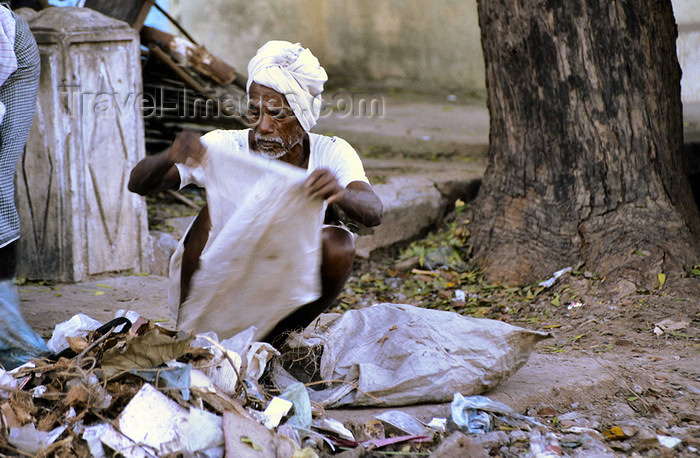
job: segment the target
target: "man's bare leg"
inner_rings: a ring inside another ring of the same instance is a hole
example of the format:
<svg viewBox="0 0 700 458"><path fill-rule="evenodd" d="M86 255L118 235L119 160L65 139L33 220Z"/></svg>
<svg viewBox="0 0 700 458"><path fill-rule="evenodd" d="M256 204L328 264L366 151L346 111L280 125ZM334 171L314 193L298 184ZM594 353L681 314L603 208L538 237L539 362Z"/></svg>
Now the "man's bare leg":
<svg viewBox="0 0 700 458"><path fill-rule="evenodd" d="M330 306L340 293L352 269L355 253L354 241L352 235L346 230L335 227L325 227L322 233L322 259L321 268L322 294L320 298L313 302L305 305L282 320L263 340L279 348L283 343L289 331L303 329Z"/></svg>
<svg viewBox="0 0 700 458"><path fill-rule="evenodd" d="M181 268L180 295L180 304L184 303L188 296L190 290L192 277L200 265L200 256L207 242L209 233L211 228L211 223L209 215L208 205L205 205L196 218L194 223L186 236Z"/></svg>

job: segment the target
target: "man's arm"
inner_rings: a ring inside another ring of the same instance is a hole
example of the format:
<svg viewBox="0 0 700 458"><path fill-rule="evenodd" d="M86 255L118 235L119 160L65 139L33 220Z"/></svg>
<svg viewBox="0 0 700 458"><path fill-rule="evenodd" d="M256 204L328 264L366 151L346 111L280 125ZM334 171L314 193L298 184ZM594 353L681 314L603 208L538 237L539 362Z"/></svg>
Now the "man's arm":
<svg viewBox="0 0 700 458"><path fill-rule="evenodd" d="M131 171L128 187L130 191L141 195L145 195L169 189L177 189L180 184L180 175L175 163L200 164L204 157L205 149L199 139L199 135L190 131L183 131L177 137L171 146L163 152L144 158Z"/></svg>
<svg viewBox="0 0 700 458"><path fill-rule="evenodd" d="M348 184L346 188L342 188L331 171L327 169L318 169L311 173L305 183L305 188L308 195L313 198L320 198L326 200L329 204L335 203L352 219L366 226L375 226L380 224L383 210L383 204L368 183L361 181L354 181Z"/></svg>

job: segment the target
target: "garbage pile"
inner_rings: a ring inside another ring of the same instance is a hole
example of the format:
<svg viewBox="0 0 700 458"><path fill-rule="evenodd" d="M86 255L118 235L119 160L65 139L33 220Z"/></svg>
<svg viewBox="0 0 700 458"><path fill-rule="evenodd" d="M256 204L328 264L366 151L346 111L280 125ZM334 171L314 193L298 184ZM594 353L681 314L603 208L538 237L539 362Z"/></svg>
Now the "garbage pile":
<svg viewBox="0 0 700 458"><path fill-rule="evenodd" d="M290 335L289 342L306 342L310 336L336 335L324 341L330 355L361 378L357 379L334 373L338 380L319 380L314 368L304 375L288 346L281 354L267 343L255 342L253 327L221 342L214 333L195 334L168 330L132 312L119 311L114 319L105 325L81 313L58 325L46 345L52 357L33 360L9 372L0 369L0 454L50 456L104 456L147 457L173 455L215 457L276 456L280 457L361 456L376 451L405 455L418 454L438 457L499 455L504 456L610 456L632 443L624 441L637 434L645 447L678 447L682 439L624 425L606 429L573 412L559 414L555 425L552 413L541 409L528 417L484 396L462 396L477 391L465 385L452 395L447 415L423 421L399 409L385 409L368 420L335 421L334 412L323 407L333 405L323 400L332 388L352 386L339 398L384 407L405 403L397 400L396 393L415 397L420 393L437 403L446 399L430 397L439 387L430 375L419 388L417 379L408 380L409 389L397 377L393 386L370 391L367 368L380 363L381 354L373 360L353 361L352 351L333 353L331 340L347 344L351 339L371 332L382 336L367 344L365 351L381 353L373 346L385 344L384 356L411 365L417 360L403 359L387 333L395 333L392 322L369 322L364 319L390 314L406 329L413 320L414 332L427 348L440 342L415 325L436 311L395 304L382 304L366 308L363 320L350 314L346 320L326 314L301 333ZM500 322L507 338L490 351L503 351L522 330ZM472 334L494 334L493 321L476 318ZM444 329L454 329L464 317L448 312L439 312ZM448 351L422 352L422 358L440 363L435 356ZM289 381L290 371L312 382ZM480 363L461 357L464 367ZM471 345L485 345L484 336L472 341ZM347 324L364 322L364 330ZM314 352L326 353L316 341ZM384 370L402 373L385 364ZM494 377L491 367L483 377ZM472 337L462 335L460 340L468 342ZM287 378L279 379L281 369Z"/></svg>
<svg viewBox="0 0 700 458"><path fill-rule="evenodd" d="M0 371L0 411L7 445L0 446L0 452L52 455L102 456L113 451L128 457L160 456L175 453L202 456L245 456L252 451L262 451L264 456L315 456L337 452L342 448L368 448L399 447L426 451L440 441L448 420L438 418L425 424L399 411L388 411L371 423L350 428L334 419L322 406L330 403L312 401L315 390L297 381L289 382L288 369L300 374L293 357L284 357L269 344L254 341L255 327L220 342L214 333L197 334L168 330L132 312L119 311L115 319L104 325L82 313L57 326L46 346L51 357L35 359L11 371ZM461 347L482 347L492 354L510 351L515 335L525 333L532 342L539 334L502 323L465 318L453 313L382 303L343 317L323 316L304 333L325 329L334 336L323 343L328 346L343 342L351 336L363 338L354 324L367 312L375 322L376 332L401 334L386 324L387 317L423 336L421 345L452 345L427 334L426 326L437 318L445 329L457 330L459 322L472 325L472 338L459 337ZM338 386L356 388L342 391L344 399L353 399L352 392L359 395L357 405L370 397L374 404L386 406L416 402L422 395L425 400L447 401L428 394L435 391L435 379L426 372L415 371L425 380L413 379L408 390L399 383L371 393L364 380L325 380L307 385L325 385L320 393ZM525 359L521 356L479 375L485 380L499 377L500 371L510 372ZM435 368L441 368L438 354L449 354L441 347L421 354ZM282 384L271 369L273 359L280 364L277 370L287 374ZM375 359L387 374L402 372ZM395 347L389 336L382 341L390 349ZM527 354L532 344L521 347L520 353ZM304 337L291 335L290 341L304 341ZM481 366L475 351L472 366ZM352 355L337 353L352 363ZM463 367L470 367L457 353ZM355 355L369 363L365 355ZM463 391L473 391L466 384ZM451 370L459 376L458 367ZM364 349L373 352L371 345Z"/></svg>
<svg viewBox="0 0 700 458"><path fill-rule="evenodd" d="M252 341L254 328L221 342L213 335L196 335L168 330L132 313L118 313L119 317L104 326L82 313L57 326L47 346L56 354L55 358L34 360L9 372L0 371L0 411L3 423L0 453L103 457L113 451L127 457L161 456L176 453L208 457L245 456L258 452L255 456L318 456L314 450L334 450L337 445L381 447L397 443L430 441L430 436L380 438L356 441L353 433L312 407L305 387L301 383L291 386L277 396L260 385L268 360L279 353L268 344Z"/></svg>
<svg viewBox="0 0 700 458"><path fill-rule="evenodd" d="M0 453L81 456L104 456L108 449L129 457L160 456L171 453L204 456L245 456L247 450L262 450L288 457L301 449L299 445L269 429L276 426L293 404L280 398L272 398L257 385L268 360L276 351L267 344L251 342L252 331L220 343L212 336L170 331L132 313L128 313L104 325L82 314L58 325L47 345L57 355L50 359L36 359L9 372L0 372L0 409L3 425Z"/></svg>

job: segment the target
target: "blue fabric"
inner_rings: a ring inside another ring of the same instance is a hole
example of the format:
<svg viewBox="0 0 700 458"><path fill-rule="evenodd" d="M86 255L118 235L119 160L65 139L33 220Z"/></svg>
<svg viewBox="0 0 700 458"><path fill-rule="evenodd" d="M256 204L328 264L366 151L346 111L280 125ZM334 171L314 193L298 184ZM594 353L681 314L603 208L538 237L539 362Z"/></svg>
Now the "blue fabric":
<svg viewBox="0 0 700 458"><path fill-rule="evenodd" d="M48 351L42 338L24 321L19 308L19 299L14 285L11 280L0 281L0 364L5 370L10 370L26 362L31 358L40 356Z"/></svg>

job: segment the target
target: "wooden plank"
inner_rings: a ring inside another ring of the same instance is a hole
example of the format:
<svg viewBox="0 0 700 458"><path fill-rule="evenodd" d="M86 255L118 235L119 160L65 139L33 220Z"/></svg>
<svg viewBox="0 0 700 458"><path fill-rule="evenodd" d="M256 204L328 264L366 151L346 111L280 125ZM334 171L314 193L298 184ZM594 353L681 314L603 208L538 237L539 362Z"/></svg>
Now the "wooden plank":
<svg viewBox="0 0 700 458"><path fill-rule="evenodd" d="M154 5L156 0L142 0L142 6L133 22L131 24L132 27L140 31L151 9Z"/></svg>
<svg viewBox="0 0 700 458"><path fill-rule="evenodd" d="M139 31L150 9L154 6L155 0L122 0L118 1L110 0L86 0L84 6L92 9L113 18L124 21Z"/></svg>
<svg viewBox="0 0 700 458"><path fill-rule="evenodd" d="M175 36L155 28L144 26L140 32L142 44L147 47L153 44L156 44L161 47L178 62L186 62L186 64L202 74L212 79L222 86L225 86L233 82L237 75L235 69L224 61L211 54L204 48L193 44Z"/></svg>

